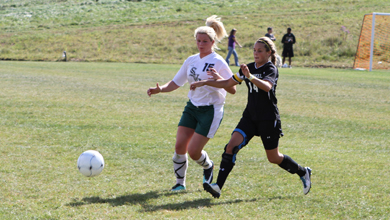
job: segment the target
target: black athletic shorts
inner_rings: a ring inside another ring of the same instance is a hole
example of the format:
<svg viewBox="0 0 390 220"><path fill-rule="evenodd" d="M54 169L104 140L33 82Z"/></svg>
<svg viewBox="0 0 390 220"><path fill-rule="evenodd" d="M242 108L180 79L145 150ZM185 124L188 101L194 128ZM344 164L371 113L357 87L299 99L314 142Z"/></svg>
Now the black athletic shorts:
<svg viewBox="0 0 390 220"><path fill-rule="evenodd" d="M294 57L294 54L293 49L289 49L285 48L287 49L283 49L282 56L285 57Z"/></svg>
<svg viewBox="0 0 390 220"><path fill-rule="evenodd" d="M249 118L242 117L236 128L233 132L237 131L237 132L241 133L244 137L244 146L248 144L251 139L255 136L260 136L262 140L264 148L267 150L271 150L278 147L279 139L283 135L281 125L281 120L264 120L256 121L248 119Z"/></svg>

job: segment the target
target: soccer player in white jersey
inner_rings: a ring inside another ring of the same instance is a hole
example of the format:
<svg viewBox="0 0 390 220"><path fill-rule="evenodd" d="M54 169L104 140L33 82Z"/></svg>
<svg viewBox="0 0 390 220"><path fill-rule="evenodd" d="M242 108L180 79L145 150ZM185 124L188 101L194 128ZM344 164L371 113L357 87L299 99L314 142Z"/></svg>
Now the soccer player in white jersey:
<svg viewBox="0 0 390 220"><path fill-rule="evenodd" d="M190 89L195 91L203 86L212 86L220 88L227 88L245 82L248 89L248 102L244 111L241 119L232 134L231 138L224 151L217 180L215 184L204 183L204 189L210 193L214 198L219 198L221 194L221 190L229 174L232 170L235 164L237 154L243 147L247 145L254 136L260 136L269 162L276 164L290 173L298 175L303 183L303 190L304 194L309 193L311 186L311 169L308 167L304 167L295 162L292 158L279 152L279 138L283 136L279 112L277 105L276 93L275 92L279 75L278 70L275 66L276 60L276 48L272 40L267 37L262 37L255 42L253 54L255 61L247 65L242 64L239 72L229 79L213 81L201 81L192 83Z"/></svg>
<svg viewBox="0 0 390 220"><path fill-rule="evenodd" d="M189 100L186 105L178 126L176 138L175 151L173 157L173 165L176 178L176 184L172 187L172 191L186 190L186 173L188 166L188 158L187 154L203 168L203 183L211 183L213 178L213 171L214 165L207 153L203 149L209 139L214 136L220 124L223 117L223 110L225 99L227 92L234 94L236 91L235 85L225 89L206 86L198 90L194 91L189 91L188 96ZM155 87L150 87L146 93L150 96L162 92L170 92L177 89L185 84L208 79L227 79L232 76L232 72L224 59L214 51L217 42L227 36L226 31L223 24L217 16L213 15L206 20L206 26L202 26L196 29L194 34L199 52L187 58L182 66L172 80L162 86L157 83ZM218 72L209 72L210 68L215 68Z"/></svg>

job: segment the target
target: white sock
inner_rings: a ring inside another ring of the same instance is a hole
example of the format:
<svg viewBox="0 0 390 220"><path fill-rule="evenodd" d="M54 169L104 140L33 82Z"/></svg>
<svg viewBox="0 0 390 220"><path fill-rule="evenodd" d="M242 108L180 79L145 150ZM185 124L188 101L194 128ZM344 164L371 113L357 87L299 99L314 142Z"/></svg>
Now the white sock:
<svg viewBox="0 0 390 220"><path fill-rule="evenodd" d="M181 154L183 155L178 154L177 155L175 151L173 158L172 157L173 163L174 171L176 178L176 183L185 186L186 173L188 166L188 158L187 154Z"/></svg>
<svg viewBox="0 0 390 220"><path fill-rule="evenodd" d="M208 156L207 152L203 150L202 149L201 156L197 161L196 159L196 163L197 163L203 167L205 169L209 169L212 165L210 158Z"/></svg>

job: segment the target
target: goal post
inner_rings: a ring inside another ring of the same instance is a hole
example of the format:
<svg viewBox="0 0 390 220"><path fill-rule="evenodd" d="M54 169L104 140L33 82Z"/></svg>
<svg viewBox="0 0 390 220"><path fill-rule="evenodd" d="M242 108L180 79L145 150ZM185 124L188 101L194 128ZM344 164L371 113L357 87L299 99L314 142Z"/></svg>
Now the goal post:
<svg viewBox="0 0 390 220"><path fill-rule="evenodd" d="M375 13L367 14L364 17L358 44L353 69L363 69L367 70L372 71L372 69L390 69L390 13Z"/></svg>

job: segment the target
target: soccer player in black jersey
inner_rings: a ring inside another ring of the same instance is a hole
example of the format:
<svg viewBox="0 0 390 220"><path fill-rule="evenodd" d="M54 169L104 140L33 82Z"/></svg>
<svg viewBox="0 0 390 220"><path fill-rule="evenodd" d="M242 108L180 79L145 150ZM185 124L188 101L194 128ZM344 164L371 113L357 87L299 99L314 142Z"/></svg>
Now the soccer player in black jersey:
<svg viewBox="0 0 390 220"><path fill-rule="evenodd" d="M308 167L303 167L297 163L290 157L279 152L278 146L280 137L283 136L275 91L279 75L278 70L275 66L276 58L276 48L272 40L267 37L261 37L254 44L254 62L247 65L242 64L239 71L229 79L221 80L205 80L192 83L190 89L194 90L198 87L206 85L221 88L227 88L239 84L244 80L248 89L248 102L241 119L234 131L229 142L225 147L216 184L204 183L204 189L210 193L216 198L220 197L222 188L229 174L235 165L237 153L255 136L260 136L269 162L276 164L292 174L298 174L303 184L303 191L305 195L310 191L311 185L311 169ZM210 75L212 75L215 70L211 68Z"/></svg>

